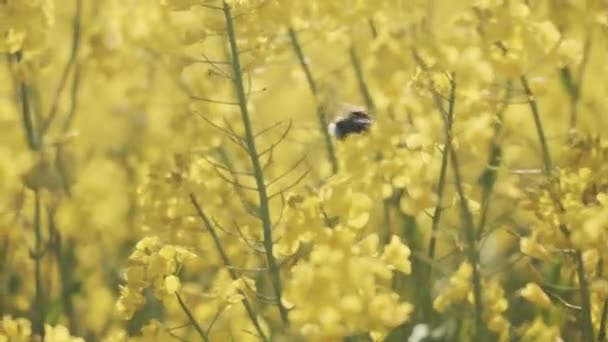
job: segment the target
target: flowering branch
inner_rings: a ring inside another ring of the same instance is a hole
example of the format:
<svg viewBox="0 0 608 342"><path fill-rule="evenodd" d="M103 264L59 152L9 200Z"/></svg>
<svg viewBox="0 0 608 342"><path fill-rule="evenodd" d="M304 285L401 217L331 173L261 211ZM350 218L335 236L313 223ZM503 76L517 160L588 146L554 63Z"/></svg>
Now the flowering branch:
<svg viewBox="0 0 608 342"><path fill-rule="evenodd" d="M463 179L461 173L459 161L452 143L452 133L450 128L453 118L456 95L455 97L456 85L453 74L450 80L451 85L448 110L444 121L445 125L446 147L450 156L455 183L457 194L458 192L461 215L463 221L468 242L467 256L472 266L472 273L473 291L475 311L475 331L476 341L485 341L485 328L483 322L483 310L481 281L481 277L479 267L479 257L477 249L477 236L473 216L469 207L468 201L464 194ZM440 100L435 95L436 101Z"/></svg>
<svg viewBox="0 0 608 342"><path fill-rule="evenodd" d="M195 319L193 315L187 306L186 306L181 297L178 293L175 293L177 299L180 306L188 318L190 322L197 332L205 342L209 342L210 340L207 333L202 328Z"/></svg>
<svg viewBox="0 0 608 342"><path fill-rule="evenodd" d="M575 261L577 265L576 270L580 287L581 301L583 319L582 329L584 340L594 342L594 337L591 313L591 302L588 283L584 268L584 264L581 251L577 248L575 256ZM520 80L528 99L533 116L537 132L541 145L543 157L545 174L550 181L552 177L551 171L552 167L551 159L546 139L540 118L540 113L532 92L525 77L521 75ZM569 234L566 226L562 225L560 227L563 234L568 238ZM559 210L564 211L563 206L557 198Z"/></svg>
<svg viewBox="0 0 608 342"><path fill-rule="evenodd" d="M259 210L262 223L265 253L271 279L281 318L284 325L288 325L288 315L287 310L281 301L282 293L282 289L279 268L273 252L272 224L270 215L269 198L264 180L264 174L257 150L250 118L241 70L241 66L231 10L230 6L224 0L223 8L230 47L234 85L239 105L242 120L245 131L245 141L252 165L255 180L257 185L260 205Z"/></svg>
<svg viewBox="0 0 608 342"><path fill-rule="evenodd" d="M207 231L210 233L217 250L232 279L236 281L239 277L223 248L215 230L213 226L198 202L194 194L190 194L190 199L198 214L205 226ZM259 335L264 341L269 341L260 325L253 307L244 294L242 302L247 312L247 313Z"/></svg>

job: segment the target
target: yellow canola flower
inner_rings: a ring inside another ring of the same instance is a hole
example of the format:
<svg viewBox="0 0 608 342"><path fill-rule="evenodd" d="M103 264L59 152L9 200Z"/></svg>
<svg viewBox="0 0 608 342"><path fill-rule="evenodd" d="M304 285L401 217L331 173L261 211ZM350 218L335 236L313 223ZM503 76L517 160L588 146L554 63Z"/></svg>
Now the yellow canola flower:
<svg viewBox="0 0 608 342"><path fill-rule="evenodd" d="M550 256L549 252L545 248L545 247L540 244L532 238L528 237L520 239L520 249L522 253L528 256L536 258L540 260L544 260L544 261L548 260Z"/></svg>
<svg viewBox="0 0 608 342"><path fill-rule="evenodd" d="M393 235L389 243L385 248L382 256L382 260L389 265L390 268L393 268L405 274L411 273L411 264L409 261L410 249L406 245L402 243L401 239L397 236Z"/></svg>
<svg viewBox="0 0 608 342"><path fill-rule="evenodd" d="M178 277L174 276L175 275L170 275L164 279L164 283L165 291L169 294L173 294L178 293L181 287L181 283Z"/></svg>
<svg viewBox="0 0 608 342"><path fill-rule="evenodd" d="M308 260L299 263L292 268L291 276L285 284L284 302L289 304L291 324L301 335L309 340L333 340L361 332L372 330L381 334L408 320L412 309L411 304L401 301L398 294L393 291L390 285L393 271L410 272L409 249L396 237L381 251L378 235L374 234L365 237L358 242L354 241L356 234L350 229L338 226L334 228L334 234L328 242L315 244Z"/></svg>
<svg viewBox="0 0 608 342"><path fill-rule="evenodd" d="M22 318L13 318L10 316L5 315L0 322L0 342L29 342L35 340L32 335L31 323L28 319ZM44 324L45 341L54 342L84 342L84 338L72 336L67 328L62 325L51 326L50 324Z"/></svg>
<svg viewBox="0 0 608 342"><path fill-rule="evenodd" d="M52 326L48 324L45 324L45 341L52 342L84 342L85 340L80 337L73 337L65 326L60 325Z"/></svg>
<svg viewBox="0 0 608 342"><path fill-rule="evenodd" d="M180 246L168 245L163 245L159 238L155 236L142 238L136 245L135 250L128 259L128 265L124 277L126 284L120 286L120 296L117 301L115 307L120 317L124 319L130 319L133 315L146 301L142 293L145 288L152 287L157 298L163 300L179 291L181 287L181 282L175 274L185 261L196 258L195 254Z"/></svg>
<svg viewBox="0 0 608 342"><path fill-rule="evenodd" d="M547 326L541 317L535 317L533 322L529 323L525 325L521 328L521 342L559 342L563 341L560 336L560 330L558 326Z"/></svg>
<svg viewBox="0 0 608 342"><path fill-rule="evenodd" d="M551 302L547 294L535 283L527 283L525 288L520 291L521 296L527 300L535 304L545 307L550 306Z"/></svg>
<svg viewBox="0 0 608 342"><path fill-rule="evenodd" d="M30 337L32 332L31 323L30 321L24 318L12 318L11 316L5 315L0 322L0 341L4 342L7 341L23 342L30 341Z"/></svg>

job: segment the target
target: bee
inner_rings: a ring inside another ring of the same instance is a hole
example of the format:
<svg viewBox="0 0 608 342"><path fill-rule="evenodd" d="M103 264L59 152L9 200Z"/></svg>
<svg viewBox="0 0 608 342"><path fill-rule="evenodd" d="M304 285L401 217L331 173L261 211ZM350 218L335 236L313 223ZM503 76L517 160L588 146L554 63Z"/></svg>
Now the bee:
<svg viewBox="0 0 608 342"><path fill-rule="evenodd" d="M353 108L347 111L346 115L341 116L337 118L328 125L328 130L331 135L340 140L344 139L350 135L355 134L360 134L368 131L373 121L370 115L362 108L356 107L358 108Z"/></svg>

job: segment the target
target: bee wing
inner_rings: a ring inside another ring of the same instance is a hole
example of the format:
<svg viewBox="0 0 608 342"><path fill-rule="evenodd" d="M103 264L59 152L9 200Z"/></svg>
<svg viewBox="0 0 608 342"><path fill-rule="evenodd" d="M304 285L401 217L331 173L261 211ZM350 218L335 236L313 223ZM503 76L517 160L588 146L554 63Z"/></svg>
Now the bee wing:
<svg viewBox="0 0 608 342"><path fill-rule="evenodd" d="M359 117L355 118L351 121L357 124L360 124L367 125L372 123L372 121L371 117Z"/></svg>

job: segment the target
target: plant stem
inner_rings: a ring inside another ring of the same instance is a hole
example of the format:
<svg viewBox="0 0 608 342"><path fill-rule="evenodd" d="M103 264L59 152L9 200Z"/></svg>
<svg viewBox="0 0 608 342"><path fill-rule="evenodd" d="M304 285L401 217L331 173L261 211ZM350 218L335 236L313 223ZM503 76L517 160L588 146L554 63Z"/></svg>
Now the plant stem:
<svg viewBox="0 0 608 342"><path fill-rule="evenodd" d="M473 269L472 277L475 315L475 341L485 341L485 327L483 323L483 310L481 280L481 276L479 268L479 258L477 248L477 236L473 216L469 207L467 199L464 194L463 180L457 155L452 142L452 133L449 128L453 119L455 100L456 83L452 75L449 106L445 120L446 126L446 146L449 152L457 193L459 197L459 202L461 215L465 228L465 232L468 242L467 255Z"/></svg>
<svg viewBox="0 0 608 342"><path fill-rule="evenodd" d="M239 54L230 6L224 0L223 7L231 53L231 62L233 70L233 79L242 119L243 124L245 131L245 141L252 165L254 176L258 190L260 205L260 213L263 229L263 243L271 280L273 287L282 322L286 327L288 324L288 313L281 300L282 294L281 282L278 264L273 254L272 224L271 220L269 204L269 199L264 179L264 174L256 147L253 130L251 124L241 70Z"/></svg>
<svg viewBox="0 0 608 342"><path fill-rule="evenodd" d="M45 309L43 293L41 261L43 254L42 244L41 201L41 195L39 190L35 190L34 224L35 242L35 246L32 255L34 262L35 270L34 268L35 276L35 293L34 308L35 312L33 314L34 319L33 322L33 333L41 336L41 337L44 342L44 325Z"/></svg>
<svg viewBox="0 0 608 342"><path fill-rule="evenodd" d="M351 62L353 66L358 83L361 95L362 95L367 108L369 111L373 111L375 109L375 105L364 78L362 67L356 52L354 45L349 49Z"/></svg>
<svg viewBox="0 0 608 342"><path fill-rule="evenodd" d="M42 123L40 130L40 135L43 136L46 132L56 117L57 113L59 100L67 83L69 74L72 68L75 68L78 51L80 46L81 34L82 1L83 0L75 0L75 13L73 18L72 43L70 52L70 56L64 68L60 78L58 88L57 88L50 108L45 120Z"/></svg>
<svg viewBox="0 0 608 342"><path fill-rule="evenodd" d="M64 246L61 234L58 229L55 218L55 213L49 209L48 213L50 242L56 261L61 283L61 298L64 312L68 320L69 325L69 329L72 334L77 334L79 330L79 323L75 313L72 299L73 287L73 272L74 266L73 244L69 240L67 246Z"/></svg>
<svg viewBox="0 0 608 342"><path fill-rule="evenodd" d="M578 118L578 105L582 96L582 87L584 82L585 70L588 63L590 53L591 41L591 26L588 24L586 28L587 32L587 36L584 44L582 56L582 60L577 71L577 80L575 84L573 80L573 91L569 91L568 94L570 95L571 103L571 108L569 124L569 131L573 131L576 129ZM570 71L566 68L565 70Z"/></svg>
<svg viewBox="0 0 608 342"><path fill-rule="evenodd" d="M437 188L437 202L434 213L432 219L431 232L431 236L429 241L428 254L429 259L432 260L434 259L436 244L437 239L436 234L438 230L441 217L443 209L442 205L443 203L443 198L445 190L445 186L447 177L447 173L449 161L449 150L444 146L441 163L440 170L439 178ZM429 265L429 272L431 268ZM430 278L430 271L429 276Z"/></svg>
<svg viewBox="0 0 608 342"><path fill-rule="evenodd" d="M577 274L579 280L582 312L583 316L582 330L585 341L594 341L593 325L591 315L591 305L588 284L585 273L581 250L577 249L576 252ZM538 107L525 77L521 76L520 80L525 92L528 97L528 101L532 112L537 132L541 145L543 157L545 174L549 181L552 179L551 169L552 165L549 151L541 121ZM569 235L566 227L562 231L567 238ZM558 201L560 211L564 211L564 206Z"/></svg>
<svg viewBox="0 0 608 342"><path fill-rule="evenodd" d="M602 309L600 325L597 340L599 342L605 342L606 340L606 323L608 316L608 299L604 301Z"/></svg>
<svg viewBox="0 0 608 342"><path fill-rule="evenodd" d="M209 342L210 340L207 334L201 327L195 319L188 307L186 306L181 297L177 292L176 294L175 294L180 306L188 318L190 322L201 337L205 342Z"/></svg>
<svg viewBox="0 0 608 342"><path fill-rule="evenodd" d="M368 18L368 25L369 25L372 36L372 38L376 39L378 37L378 33L374 20L370 18L369 20Z"/></svg>
<svg viewBox="0 0 608 342"><path fill-rule="evenodd" d="M317 117L320 131L322 132L324 138L326 150L332 169L332 173L334 174L338 172L338 163L331 137L327 128L328 124L327 113L321 104L317 104ZM297 34L293 28L289 28L288 30L292 47L297 57L301 67L306 77L310 89L317 102L319 101L318 96L318 90L317 86L305 57L297 36Z"/></svg>
<svg viewBox="0 0 608 342"><path fill-rule="evenodd" d="M198 215L211 235L217 250L232 279L236 281L239 277L235 270L232 268L232 264L229 259L222 246L219 238L213 226L198 202L194 194L190 194L190 199L196 210ZM252 323L263 341L269 341L258 321L254 308L244 294L242 302Z"/></svg>
<svg viewBox="0 0 608 342"><path fill-rule="evenodd" d="M490 204L491 197L498 174L498 169L501 163L502 155L502 149L498 142L498 138L502 128L502 123L504 112L506 111L512 91L512 85L510 81L508 81L504 101L504 105L499 109L496 115L496 121L494 125L494 134L491 142L490 143L490 151L486 168L481 175L479 181L482 187L482 193L480 217L479 225L477 231L478 239L482 237L487 220Z"/></svg>
<svg viewBox="0 0 608 342"><path fill-rule="evenodd" d="M583 320L583 324L582 328L583 334L583 340L589 342L594 342L594 336L592 320L591 313L591 303L589 290L589 286L585 272L583 259L581 250L577 250L576 253L577 273L580 289Z"/></svg>
<svg viewBox="0 0 608 342"><path fill-rule="evenodd" d="M30 255L34 263L34 269L35 295L32 316L32 333L39 336L43 342L45 335L44 327L45 307L42 281L42 267L41 262L44 252L42 246L41 207L42 205L40 189L34 189L34 232L35 240L34 251L30 250ZM41 153L40 148L40 144L41 138L37 136L32 115L29 96L29 88L25 81L16 82L18 86L19 97L23 124L30 150ZM21 52L17 52L15 56L17 63L21 58ZM13 62L9 56L9 63Z"/></svg>
<svg viewBox="0 0 608 342"><path fill-rule="evenodd" d="M524 89L524 91L528 99L528 101L533 117L537 133L541 146L543 160L544 170L547 176L551 176L552 163L546 138L544 132L537 103L527 81L526 77L522 75L520 78L520 81Z"/></svg>

